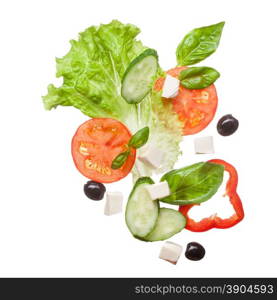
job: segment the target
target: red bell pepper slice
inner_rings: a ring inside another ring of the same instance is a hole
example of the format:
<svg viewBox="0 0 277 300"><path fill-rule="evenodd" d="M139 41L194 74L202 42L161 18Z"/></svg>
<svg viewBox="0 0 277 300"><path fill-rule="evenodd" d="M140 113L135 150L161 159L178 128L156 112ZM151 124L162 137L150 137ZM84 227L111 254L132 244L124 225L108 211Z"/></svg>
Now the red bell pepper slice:
<svg viewBox="0 0 277 300"><path fill-rule="evenodd" d="M235 212L231 217L226 219L222 219L215 214L207 218L202 219L201 221L197 222L190 218L188 214L189 210L195 205L199 205L201 204L188 205L184 205L179 207L179 211L186 217L187 221L185 228L191 231L196 232L203 232L215 228L225 229L233 226L240 222L244 217L244 212L241 200L239 196L236 191L238 182L238 175L236 169L232 165L228 163L223 160L218 159L214 159L209 161L209 162L223 165L225 169L229 174L229 179L226 185L226 192L223 196L228 196L233 207Z"/></svg>

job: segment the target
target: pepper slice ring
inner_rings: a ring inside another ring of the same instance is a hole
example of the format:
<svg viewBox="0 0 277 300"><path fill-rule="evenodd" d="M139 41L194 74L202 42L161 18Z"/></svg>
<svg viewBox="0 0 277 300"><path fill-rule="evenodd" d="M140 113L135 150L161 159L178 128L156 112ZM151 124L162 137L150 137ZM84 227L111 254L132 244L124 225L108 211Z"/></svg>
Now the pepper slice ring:
<svg viewBox="0 0 277 300"><path fill-rule="evenodd" d="M187 221L185 228L191 231L196 232L203 232L215 228L224 229L229 228L235 225L241 221L244 217L244 211L242 203L240 198L236 191L238 182L238 175L236 169L232 165L228 163L223 160L217 159L213 159L208 162L219 164L224 166L225 171L227 171L230 176L226 185L226 191L224 196L228 196L233 207L235 212L230 218L223 219L219 217L215 214L207 218L205 218L198 222L190 218L188 214L190 209L195 205L199 205L201 204L188 205L184 205L179 207L179 211L186 217Z"/></svg>

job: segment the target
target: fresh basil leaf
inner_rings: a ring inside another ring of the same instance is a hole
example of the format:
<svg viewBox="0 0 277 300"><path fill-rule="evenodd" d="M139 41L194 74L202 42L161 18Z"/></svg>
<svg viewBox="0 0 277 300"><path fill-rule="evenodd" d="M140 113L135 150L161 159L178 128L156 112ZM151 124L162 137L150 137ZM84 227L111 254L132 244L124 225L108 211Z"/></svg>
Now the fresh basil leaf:
<svg viewBox="0 0 277 300"><path fill-rule="evenodd" d="M182 85L188 89L200 89L205 88L209 86L215 82L220 76L220 73L214 69L209 67L191 67L187 69L180 72L179 78L181 82Z"/></svg>
<svg viewBox="0 0 277 300"><path fill-rule="evenodd" d="M128 144L129 146L137 149L145 145L148 140L149 136L149 127L144 127L135 133L130 140Z"/></svg>
<svg viewBox="0 0 277 300"><path fill-rule="evenodd" d="M128 150L126 151L121 153L117 156L116 157L112 162L111 168L114 169L118 169L123 166L127 159L130 153L130 150Z"/></svg>
<svg viewBox="0 0 277 300"><path fill-rule="evenodd" d="M171 171L166 174L162 177L161 181L167 181L169 185L171 193L169 196L159 199L160 201L176 205L183 205L200 203L208 200L215 194L222 183L223 180L224 168L223 166L218 164L206 162L200 162L187 167L176 170Z"/></svg>
<svg viewBox="0 0 277 300"><path fill-rule="evenodd" d="M220 22L220 23L209 26L194 29L185 36L178 46L176 51L177 61L180 66L192 65L199 62L203 60L215 52L219 44L222 32L225 22Z"/></svg>

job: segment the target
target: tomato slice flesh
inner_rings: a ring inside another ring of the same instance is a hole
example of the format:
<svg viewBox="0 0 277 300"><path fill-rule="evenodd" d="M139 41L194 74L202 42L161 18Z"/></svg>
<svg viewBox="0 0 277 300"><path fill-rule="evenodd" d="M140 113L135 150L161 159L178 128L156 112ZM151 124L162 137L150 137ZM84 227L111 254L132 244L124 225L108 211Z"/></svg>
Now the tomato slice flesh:
<svg viewBox="0 0 277 300"><path fill-rule="evenodd" d="M197 133L207 127L209 123L213 120L217 107L218 100L216 90L214 84L208 87L203 89L198 89L190 90L180 85L178 95L174 98L171 99L174 111L178 114L179 118L184 124L183 131L183 135L189 135ZM176 67L166 72L172 76L178 78L181 71L188 67ZM159 78L155 84L154 89L158 91L162 89L164 82L165 78Z"/></svg>
<svg viewBox="0 0 277 300"><path fill-rule="evenodd" d="M136 156L136 150L132 148L130 154L125 164L120 168L114 171L111 167L113 159L120 153L127 149L127 145L131 137L131 134L125 125L116 120L108 118L96 118L87 121L78 128L72 140L72 154L74 162L78 170L85 176L97 182L108 183L117 181L128 175L134 164Z"/></svg>

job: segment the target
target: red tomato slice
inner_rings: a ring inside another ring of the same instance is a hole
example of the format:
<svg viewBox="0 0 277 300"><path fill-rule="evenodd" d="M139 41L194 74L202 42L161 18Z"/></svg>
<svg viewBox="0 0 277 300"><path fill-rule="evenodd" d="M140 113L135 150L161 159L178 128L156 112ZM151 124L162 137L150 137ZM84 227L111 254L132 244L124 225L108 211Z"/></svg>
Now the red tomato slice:
<svg viewBox="0 0 277 300"><path fill-rule="evenodd" d="M87 121L78 128L72 140L72 154L74 162L78 170L85 176L94 181L105 183L109 183L117 181L128 175L134 164L136 156L136 150L132 149L130 154L127 160L123 166L117 170L113 170L111 166L113 159L120 153L127 149L127 145L131 137L131 134L125 125L116 120L108 118L96 118Z"/></svg>
<svg viewBox="0 0 277 300"><path fill-rule="evenodd" d="M189 135L197 133L207 127L209 123L213 120L217 107L218 100L216 90L214 84L208 87L203 89L188 90L180 84L178 95L174 98L171 99L174 111L178 114L179 118L184 124L183 131L183 135ZM186 69L188 67L176 67L166 72L170 75L177 78L182 70ZM159 78L156 82L154 87L158 92L162 89L164 82L165 78Z"/></svg>

